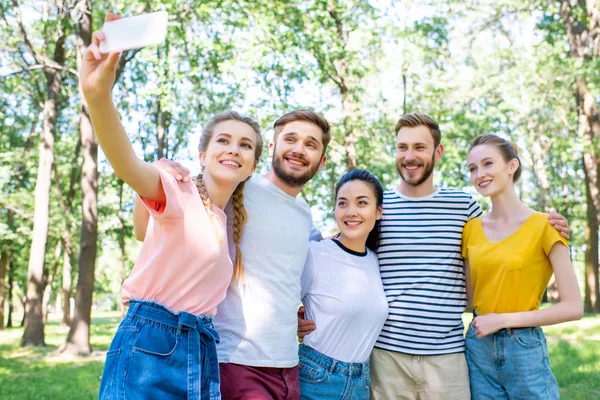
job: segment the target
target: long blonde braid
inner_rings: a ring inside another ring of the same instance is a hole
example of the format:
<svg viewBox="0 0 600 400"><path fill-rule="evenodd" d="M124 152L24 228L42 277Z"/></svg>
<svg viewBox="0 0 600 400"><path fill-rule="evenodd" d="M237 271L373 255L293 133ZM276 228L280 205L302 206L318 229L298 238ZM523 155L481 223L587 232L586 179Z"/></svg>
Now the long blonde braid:
<svg viewBox="0 0 600 400"><path fill-rule="evenodd" d="M205 207L208 215L211 221L211 224L219 245L222 245L224 240L225 235L223 231L221 223L218 217L211 209L212 203L202 179L202 173L192 178L198 189L198 191Z"/></svg>
<svg viewBox="0 0 600 400"><path fill-rule="evenodd" d="M236 261L235 261L233 277L234 281L238 282L242 279L244 272L243 267L241 250L239 246L245 225L247 221L248 217L244 204L244 191L245 181L237 185L232 197L232 203L234 211L233 239L235 244Z"/></svg>

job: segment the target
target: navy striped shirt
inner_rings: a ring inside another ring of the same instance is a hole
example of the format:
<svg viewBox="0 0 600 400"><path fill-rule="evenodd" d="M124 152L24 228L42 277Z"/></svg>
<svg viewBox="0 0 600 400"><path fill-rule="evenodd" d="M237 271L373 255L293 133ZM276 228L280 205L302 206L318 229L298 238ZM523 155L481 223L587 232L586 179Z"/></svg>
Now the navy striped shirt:
<svg viewBox="0 0 600 400"><path fill-rule="evenodd" d="M389 307L389 314L375 347L411 355L429 356L464 352L463 327L461 316L466 306L466 294L463 261L461 254L461 238L464 226L467 221L482 214L481 209L470 194L451 189L439 189L427 197L411 198L401 195L395 188L384 193L383 213L378 254L381 276Z"/></svg>

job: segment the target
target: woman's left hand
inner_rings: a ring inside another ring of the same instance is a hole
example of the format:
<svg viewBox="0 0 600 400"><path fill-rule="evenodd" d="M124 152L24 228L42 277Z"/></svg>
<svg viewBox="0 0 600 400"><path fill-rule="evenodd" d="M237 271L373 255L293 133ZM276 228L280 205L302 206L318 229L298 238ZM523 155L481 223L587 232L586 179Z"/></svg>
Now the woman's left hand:
<svg viewBox="0 0 600 400"><path fill-rule="evenodd" d="M505 327L506 317L502 314L498 314L490 313L485 315L475 317L473 324L476 328L475 332L478 338L482 338L486 336L494 333Z"/></svg>

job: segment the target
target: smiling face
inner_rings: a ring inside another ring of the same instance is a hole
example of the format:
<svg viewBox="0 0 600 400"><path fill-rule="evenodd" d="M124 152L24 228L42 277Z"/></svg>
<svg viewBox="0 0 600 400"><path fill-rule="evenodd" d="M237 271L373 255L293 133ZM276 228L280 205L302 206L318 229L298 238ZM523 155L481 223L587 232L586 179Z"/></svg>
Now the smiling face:
<svg viewBox="0 0 600 400"><path fill-rule="evenodd" d="M441 144L436 147L431 133L428 127L422 125L414 127L403 127L398 132L396 140L396 167L403 181L412 186L419 186L425 183L432 183L434 166L436 162L440 161L443 153L443 147Z"/></svg>
<svg viewBox="0 0 600 400"><path fill-rule="evenodd" d="M496 195L508 188L513 188L513 177L519 165L518 159L513 159L507 162L496 145L490 144L475 145L468 154L468 168L470 175L471 182L480 194L487 197Z"/></svg>
<svg viewBox="0 0 600 400"><path fill-rule="evenodd" d="M377 205L377 200L375 192L369 183L361 180L353 180L343 184L339 189L336 197L335 218L342 240L359 241L363 244L365 243L369 234L373 229L377 220L381 219L382 215L382 207Z"/></svg>
<svg viewBox="0 0 600 400"><path fill-rule="evenodd" d="M272 158L272 168L277 178L290 187L301 187L311 179L322 167L325 161L323 139L323 132L318 126L310 122L302 121L293 121L283 126L276 138L275 142L270 149Z"/></svg>
<svg viewBox="0 0 600 400"><path fill-rule="evenodd" d="M255 155L255 151L257 144L257 135L253 128L246 123L234 120L226 120L215 125L213 134L205 151L200 153L200 160L203 167L203 174L209 174L216 182L231 183L238 183L243 181L249 177L256 168Z"/></svg>

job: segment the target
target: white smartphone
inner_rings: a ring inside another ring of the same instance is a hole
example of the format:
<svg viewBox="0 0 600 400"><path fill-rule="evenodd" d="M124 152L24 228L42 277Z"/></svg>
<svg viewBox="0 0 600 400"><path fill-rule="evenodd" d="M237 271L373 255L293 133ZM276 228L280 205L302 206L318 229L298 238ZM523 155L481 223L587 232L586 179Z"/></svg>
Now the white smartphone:
<svg viewBox="0 0 600 400"><path fill-rule="evenodd" d="M168 14L165 10L159 12L149 13L108 22L103 25L102 30L106 37L105 41L100 42L100 53L106 53L134 49L164 43L167 31Z"/></svg>

